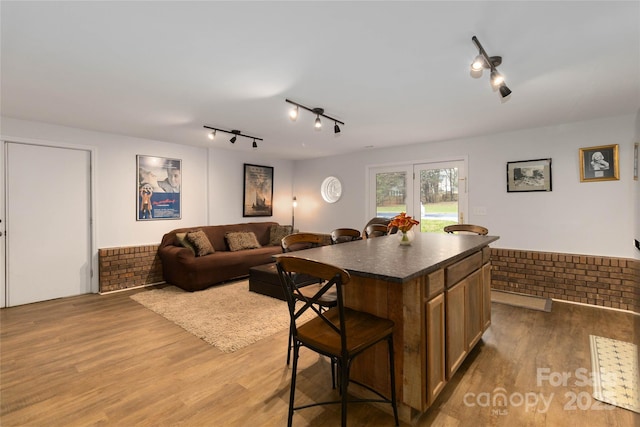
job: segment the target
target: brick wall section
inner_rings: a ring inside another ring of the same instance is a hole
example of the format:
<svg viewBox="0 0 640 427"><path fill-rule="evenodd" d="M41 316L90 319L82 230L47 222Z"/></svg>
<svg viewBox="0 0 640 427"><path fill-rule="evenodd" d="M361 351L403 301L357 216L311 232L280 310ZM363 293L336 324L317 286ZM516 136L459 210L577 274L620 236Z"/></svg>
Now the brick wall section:
<svg viewBox="0 0 640 427"><path fill-rule="evenodd" d="M161 282L163 281L162 267L161 262L157 254L158 245L148 245L144 246L122 247L113 248L99 249L98 253L99 261L99 274L100 292L106 292L124 289Z"/></svg>
<svg viewBox="0 0 640 427"><path fill-rule="evenodd" d="M627 310L640 313L640 260L594 256L500 249L492 248L491 255L492 267L492 289L528 294L556 299Z"/></svg>
<svg viewBox="0 0 640 427"><path fill-rule="evenodd" d="M492 248L491 252L493 289L602 306L622 309L640 313L640 260L517 250ZM131 288L163 281L161 262L157 254L158 245L139 246L99 249L100 293Z"/></svg>

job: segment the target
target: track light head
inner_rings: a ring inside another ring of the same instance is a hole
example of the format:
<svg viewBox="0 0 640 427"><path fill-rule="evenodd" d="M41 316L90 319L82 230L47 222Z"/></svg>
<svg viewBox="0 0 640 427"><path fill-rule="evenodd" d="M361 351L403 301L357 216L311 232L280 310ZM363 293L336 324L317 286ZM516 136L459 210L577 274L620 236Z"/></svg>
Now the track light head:
<svg viewBox="0 0 640 427"><path fill-rule="evenodd" d="M213 131L208 134L208 138L211 140L214 140L216 135L216 131L215 130Z"/></svg>
<svg viewBox="0 0 640 427"><path fill-rule="evenodd" d="M315 120L315 124L314 125L316 130L321 130L322 124L320 119L319 116L319 114Z"/></svg>
<svg viewBox="0 0 640 427"><path fill-rule="evenodd" d="M334 133L337 134L341 132L341 130L337 123L337 121L334 126Z"/></svg>
<svg viewBox="0 0 640 427"><path fill-rule="evenodd" d="M500 87L499 90L500 93L503 98L504 98L510 95L512 92L503 82Z"/></svg>
<svg viewBox="0 0 640 427"><path fill-rule="evenodd" d="M256 140L254 139L253 141L252 148L257 149L258 147Z"/></svg>
<svg viewBox="0 0 640 427"><path fill-rule="evenodd" d="M231 130L230 133L232 133L234 135L230 140L231 143L235 143L237 139L237 135L241 135L241 131L239 130Z"/></svg>
<svg viewBox="0 0 640 427"><path fill-rule="evenodd" d="M492 86L497 87L504 83L504 78L496 69L492 70L490 79Z"/></svg>
<svg viewBox="0 0 640 427"><path fill-rule="evenodd" d="M474 60L471 65L472 72L473 71L479 71L486 67L486 63L482 55L478 55Z"/></svg>
<svg viewBox="0 0 640 427"><path fill-rule="evenodd" d="M292 121L296 121L299 112L299 108L300 107L296 106L292 108L291 108L289 112L289 117Z"/></svg>

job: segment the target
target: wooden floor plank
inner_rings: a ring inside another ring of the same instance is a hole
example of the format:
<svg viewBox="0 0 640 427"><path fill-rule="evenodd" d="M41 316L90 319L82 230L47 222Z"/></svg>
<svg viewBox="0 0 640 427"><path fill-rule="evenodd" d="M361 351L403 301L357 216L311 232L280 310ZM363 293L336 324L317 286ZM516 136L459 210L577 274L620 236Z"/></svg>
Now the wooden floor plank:
<svg viewBox="0 0 640 427"><path fill-rule="evenodd" d="M244 426L248 425L279 426L285 425L289 392L290 370L285 364L288 333L284 330L234 353L224 353L135 302L128 297L138 290L107 295L86 295L0 310L0 422L1 426ZM639 315L555 302L551 314L493 303L493 324L427 413L417 422L417 426L582 426L587 425L632 426L640 424L640 416L630 411L598 403L590 397L591 386L578 384L576 373L579 368L590 374L589 333L638 343ZM337 392L332 389L328 361L304 349L301 355L297 400L307 402L338 398ZM391 426L394 420L387 412L365 404L349 406L349 426ZM338 406L311 408L297 413L293 419L296 426L339 426L340 410ZM572 376L563 384L552 384L547 380L540 381L539 369L552 374L568 373ZM572 406L572 396L580 396L590 407ZM493 401L501 392L508 398L503 407ZM518 396L531 399L528 405L518 400Z"/></svg>

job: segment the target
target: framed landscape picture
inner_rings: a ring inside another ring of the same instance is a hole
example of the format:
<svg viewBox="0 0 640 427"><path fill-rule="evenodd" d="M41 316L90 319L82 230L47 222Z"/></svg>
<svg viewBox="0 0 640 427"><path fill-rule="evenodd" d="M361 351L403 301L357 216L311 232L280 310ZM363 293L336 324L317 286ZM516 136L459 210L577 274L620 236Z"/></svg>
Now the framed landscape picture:
<svg viewBox="0 0 640 427"><path fill-rule="evenodd" d="M181 190L182 164L181 160L153 156L137 155L137 178L136 189L137 211L136 217L137 221L172 219L181 219Z"/></svg>
<svg viewBox="0 0 640 427"><path fill-rule="evenodd" d="M243 214L243 217L249 217L272 216L273 180L273 167L248 164L244 164Z"/></svg>
<svg viewBox="0 0 640 427"><path fill-rule="evenodd" d="M544 191L552 191L551 157L547 159L541 159L522 161L507 162L507 192L521 192Z"/></svg>
<svg viewBox="0 0 640 427"><path fill-rule="evenodd" d="M618 144L610 145L581 148L579 150L580 174L580 181L585 182L615 180L619 180L619 171Z"/></svg>

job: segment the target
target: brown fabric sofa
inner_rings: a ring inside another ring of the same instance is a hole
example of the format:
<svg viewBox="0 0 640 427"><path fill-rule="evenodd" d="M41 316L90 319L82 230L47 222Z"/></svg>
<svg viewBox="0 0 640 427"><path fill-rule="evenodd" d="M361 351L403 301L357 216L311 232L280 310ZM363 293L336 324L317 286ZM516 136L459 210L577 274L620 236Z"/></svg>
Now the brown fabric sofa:
<svg viewBox="0 0 640 427"><path fill-rule="evenodd" d="M272 255L282 253L281 245L269 246L271 226L279 224L275 222L257 222L250 223L193 227L176 229L164 235L160 244L158 251L162 264L164 281L188 291L197 291L228 280L244 277L249 274L249 268L255 266L273 262ZM203 230L215 250L212 254L196 257L191 250L180 245L176 237L176 233L195 231L199 229ZM262 247L230 252L224 235L229 232L248 232L253 232Z"/></svg>

